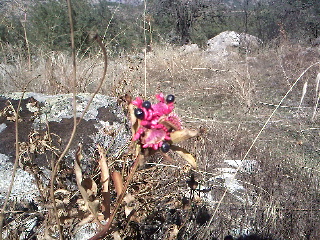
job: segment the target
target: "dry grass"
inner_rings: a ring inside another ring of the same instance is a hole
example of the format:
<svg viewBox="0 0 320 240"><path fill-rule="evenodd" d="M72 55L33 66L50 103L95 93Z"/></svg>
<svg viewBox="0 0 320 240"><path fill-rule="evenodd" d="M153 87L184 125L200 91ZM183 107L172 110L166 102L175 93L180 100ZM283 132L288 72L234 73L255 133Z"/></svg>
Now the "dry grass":
<svg viewBox="0 0 320 240"><path fill-rule="evenodd" d="M319 60L319 49L293 45L284 45L279 48L266 48L257 53L247 55L235 54L223 59L208 56L208 53L201 51L187 53L167 45L154 47L154 51L147 54L147 94L149 98L159 91L176 95L176 110L187 126L204 129L204 133L195 140L189 142L184 145L198 158L199 171L194 173L199 184L203 187L211 190L194 199L192 203L185 201L191 195L186 182L190 177L190 172L185 169L182 161L176 158L172 161L156 156L136 176L129 190L136 200L137 220L127 224L119 224L123 219L119 217L118 233L130 239L152 239L168 239L175 234L175 229L179 229L178 239L210 239L214 236L220 239L224 236L239 231L243 233L253 231L279 239L318 239L320 235L319 181L320 177L319 148L319 113L312 118L319 94L316 79L319 69L319 65L310 68L297 83L257 140L246 159L256 160L259 167L255 172L239 172L237 177L246 189L240 193L232 193L228 191L219 206L218 213L207 227L210 219L226 189L223 182L214 182L211 178L220 174L218 169L224 166L224 159L243 159L255 138L270 115L284 95L304 70ZM62 53L51 53L46 55L42 54L33 63L31 72L27 70L27 63L20 57L14 58L14 64L4 63L0 67L3 91L19 91L25 79L34 79L28 90L53 94L57 93L70 92L71 60ZM100 92L120 97L129 91L134 96L144 94L144 61L143 54L135 54L110 60L108 78ZM92 92L98 82L103 66L101 55L78 58L78 92ZM306 82L308 87L303 95L303 88ZM205 202L204 198L210 198L212 203ZM239 194L245 201L238 200Z"/></svg>

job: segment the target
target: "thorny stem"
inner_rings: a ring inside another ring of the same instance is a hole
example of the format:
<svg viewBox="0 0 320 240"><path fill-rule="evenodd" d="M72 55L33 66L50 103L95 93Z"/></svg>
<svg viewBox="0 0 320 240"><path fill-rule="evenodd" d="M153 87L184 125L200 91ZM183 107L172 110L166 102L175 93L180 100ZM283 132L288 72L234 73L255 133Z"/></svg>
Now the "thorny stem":
<svg viewBox="0 0 320 240"><path fill-rule="evenodd" d="M105 236L109 230L113 221L124 198L129 185L131 182L138 166L140 161L144 158L144 155L140 153L136 158L134 162L128 177L121 193L116 202L116 204L114 209L107 223L100 232L99 231L96 235L89 239L90 240L97 240Z"/></svg>

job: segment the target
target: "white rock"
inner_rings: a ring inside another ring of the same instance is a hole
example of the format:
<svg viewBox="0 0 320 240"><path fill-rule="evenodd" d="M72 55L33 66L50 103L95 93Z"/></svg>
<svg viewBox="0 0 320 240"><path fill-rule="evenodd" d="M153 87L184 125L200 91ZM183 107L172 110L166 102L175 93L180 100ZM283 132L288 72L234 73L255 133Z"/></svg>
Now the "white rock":
<svg viewBox="0 0 320 240"><path fill-rule="evenodd" d="M217 54L222 57L226 56L231 54L231 52L237 51L241 48L243 48L247 51L251 51L259 48L261 44L261 40L254 36L244 33L239 33L232 31L226 31L221 33L209 40L208 39L207 46L208 44L207 52L212 52Z"/></svg>
<svg viewBox="0 0 320 240"><path fill-rule="evenodd" d="M188 45L184 45L180 47L180 51L184 53L190 53L199 51L199 48L197 44L186 44Z"/></svg>
<svg viewBox="0 0 320 240"><path fill-rule="evenodd" d="M38 189L34 181L35 181L34 177L30 174L22 169L18 168L16 174L14 181L13 188L9 199L18 202L26 201L29 202L35 199L39 194ZM0 202L3 202L8 192L8 189L11 182L13 171L13 164L9 161L9 157L5 155L0 153L0 171L1 175L0 182Z"/></svg>
<svg viewBox="0 0 320 240"><path fill-rule="evenodd" d="M0 134L7 126L7 125L3 123L1 123L0 126Z"/></svg>

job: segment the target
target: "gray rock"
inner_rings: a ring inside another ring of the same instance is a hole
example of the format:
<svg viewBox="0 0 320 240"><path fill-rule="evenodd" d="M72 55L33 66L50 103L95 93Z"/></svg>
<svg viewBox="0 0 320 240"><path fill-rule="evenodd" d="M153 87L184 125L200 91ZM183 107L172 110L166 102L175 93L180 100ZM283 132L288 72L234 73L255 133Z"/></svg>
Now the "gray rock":
<svg viewBox="0 0 320 240"><path fill-rule="evenodd" d="M48 187L51 169L51 161L50 157L57 157L64 149L70 137L73 126L73 117L72 94L48 95L33 93L12 93L8 94L0 94L0 200L1 206L6 196L11 179L15 154L15 132L14 111L17 107L20 99L23 96L19 113L19 144L20 150L19 163L19 167L17 171L12 192L9 199L15 204L26 206L33 203L42 209L43 204L39 203L39 192L35 180L34 175L30 173L30 169L38 169L41 173L42 177L40 180L42 184ZM108 156L115 157L126 151L131 138L129 130L123 110L117 103L117 99L97 94L96 95L83 119L79 125L73 142L64 160L65 167L72 170L75 153L79 142L83 144L83 157L82 165L84 176L93 172L93 168L96 164L94 160L96 152L96 145L99 144L108 149ZM77 117L81 116L92 94L77 94ZM66 185L70 184L68 191L77 190L74 180L66 180ZM15 228L22 226L28 222L13 220ZM33 220L31 226L36 226Z"/></svg>
<svg viewBox="0 0 320 240"><path fill-rule="evenodd" d="M61 139L61 150L65 146L71 134L73 125L73 119L72 94L46 95L34 93L25 93L22 102L20 111L19 134L19 141L27 143L30 142L30 135L36 132L41 133L48 131ZM106 147L112 142L114 151L124 146L129 138L128 132L125 123L125 117L122 110L118 105L116 99L101 95L96 95L82 121L78 126L76 137L72 145L72 150L80 142L84 143L84 148L91 147L96 143L100 143ZM14 141L15 125L11 118L13 114L8 106L11 104L15 109L23 93L12 93L10 94L0 95L0 111L7 107L7 111L1 113L0 126L0 154L5 154L12 160L15 153ZM77 117L80 117L90 98L91 94L79 94L77 97ZM115 138L107 135L103 131L116 131ZM46 166L46 163L41 162L40 165Z"/></svg>

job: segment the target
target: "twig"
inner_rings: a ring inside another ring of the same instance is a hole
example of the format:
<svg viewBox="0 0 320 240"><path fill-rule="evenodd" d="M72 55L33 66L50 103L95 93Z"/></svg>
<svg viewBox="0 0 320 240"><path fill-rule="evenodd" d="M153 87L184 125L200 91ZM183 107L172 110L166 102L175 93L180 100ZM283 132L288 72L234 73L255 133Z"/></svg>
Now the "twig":
<svg viewBox="0 0 320 240"><path fill-rule="evenodd" d="M294 108L292 109L298 108L296 109L302 108L298 106L299 107L295 106L287 106L283 105L279 106L278 104L275 104L263 102L257 102L260 104L272 107L288 108ZM309 107L302 107L304 108L311 108Z"/></svg>
<svg viewBox="0 0 320 240"><path fill-rule="evenodd" d="M316 95L316 102L314 108L313 114L311 120L314 121L315 116L317 112L319 102L320 98L319 84L320 82L320 73L318 73L316 79L316 91L315 89Z"/></svg>

